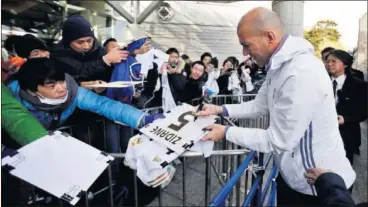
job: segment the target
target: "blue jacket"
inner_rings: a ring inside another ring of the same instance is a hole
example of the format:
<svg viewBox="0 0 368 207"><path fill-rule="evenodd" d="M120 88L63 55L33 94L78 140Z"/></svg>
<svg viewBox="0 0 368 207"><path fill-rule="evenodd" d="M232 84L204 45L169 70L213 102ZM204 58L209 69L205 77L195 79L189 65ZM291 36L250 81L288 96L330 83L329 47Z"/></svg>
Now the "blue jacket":
<svg viewBox="0 0 368 207"><path fill-rule="evenodd" d="M349 192L346 187L344 180L337 174L333 173L322 173L317 179L315 183L316 191L317 189L317 194L321 202L321 205L334 206L355 206L355 204Z"/></svg>
<svg viewBox="0 0 368 207"><path fill-rule="evenodd" d="M98 95L82 87L78 87L78 89L76 97L66 109L61 112L59 126L61 126L73 113L77 107L81 109L93 112L115 121L123 123L129 126L134 128L138 128L141 124L143 120L142 119L145 114L139 110L131 106L114 101L106 97ZM19 101L30 111L33 116L37 118L42 125L48 130L52 122L55 114L50 114L49 112L41 111L37 109L30 103L22 99L19 95L20 88L17 80L8 85L15 98Z"/></svg>
<svg viewBox="0 0 368 207"><path fill-rule="evenodd" d="M115 65L113 72L111 76L110 82L121 81L137 81L141 79L140 74L141 68L141 64L132 56L128 56L127 60ZM131 103L131 98L134 94L134 87L120 88L108 88L107 91L106 96L114 100L126 103ZM133 41L127 46L127 50L131 53L136 49L139 49L145 42L147 38L143 37Z"/></svg>

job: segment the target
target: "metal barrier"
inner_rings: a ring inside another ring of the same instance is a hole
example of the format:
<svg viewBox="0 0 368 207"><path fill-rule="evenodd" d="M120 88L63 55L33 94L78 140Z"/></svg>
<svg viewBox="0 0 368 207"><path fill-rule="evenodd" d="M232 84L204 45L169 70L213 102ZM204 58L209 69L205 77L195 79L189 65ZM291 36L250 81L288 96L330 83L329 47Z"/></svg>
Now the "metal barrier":
<svg viewBox="0 0 368 207"><path fill-rule="evenodd" d="M206 166L204 176L205 181L203 202L199 205L210 206L233 206L234 198L236 202L235 205L240 206L241 201L243 206L250 204L259 206L264 203L267 196L269 196L268 204L275 205L275 198L276 186L274 180L277 171L276 167L272 168L272 177L267 178L266 187L262 192L263 176L266 168L272 159L271 155L268 155L265 161L263 153L250 152L250 151L225 140L215 143L214 150L211 156L205 159L205 163L200 163ZM202 153L190 152L186 152L181 155L182 159L182 165L176 168L182 170L182 197L181 199L183 207L188 205L188 187L186 183L188 178L187 172L189 164L188 159L203 157ZM113 196L114 195L113 188L114 184L112 180L112 168L110 164L107 170L109 180L107 185L101 189L94 192L86 192L84 200L84 205L89 207L95 197L100 195L103 192L109 192L105 202L111 206L115 206ZM268 128L268 116L256 119L234 119L220 118L219 123L226 125L253 128ZM103 150L106 146L106 125L104 120L99 120L93 127L101 125L103 133L104 147L97 147ZM214 104L226 103L229 100L234 100L234 98L227 96L215 96L212 100ZM138 191L137 186L137 178L134 173L134 194L135 206L139 206L139 197L142 196ZM59 128L59 130L67 132L73 136L78 138L75 134L74 128L79 126L69 126ZM121 162L125 155L124 153L109 153L116 158L113 162ZM91 132L91 126L87 126L88 135L87 139L83 141L92 145ZM243 95L235 98L241 97L242 101L254 99L255 95ZM148 113L154 113L160 111L159 107L153 108L143 110ZM162 188L158 197L158 205L163 207ZM252 187L248 190L249 178L251 178ZM211 202L211 196L214 192L218 193ZM216 185L219 189L212 190L211 185ZM129 138L134 135L135 131L131 129L131 134ZM179 170L175 173L179 176ZM271 185L271 192L268 191ZM61 206L64 202L60 201ZM79 203L83 202L82 199Z"/></svg>

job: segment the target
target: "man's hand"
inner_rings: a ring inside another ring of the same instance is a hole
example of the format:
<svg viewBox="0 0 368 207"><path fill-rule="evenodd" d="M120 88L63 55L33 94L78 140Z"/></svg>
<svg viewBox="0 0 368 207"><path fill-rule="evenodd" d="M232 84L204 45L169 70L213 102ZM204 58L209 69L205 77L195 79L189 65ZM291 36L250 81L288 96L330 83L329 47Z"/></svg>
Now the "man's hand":
<svg viewBox="0 0 368 207"><path fill-rule="evenodd" d="M147 42L143 44L140 49L133 50L135 51L133 52L135 55L147 53L151 48L151 44L150 46L148 42Z"/></svg>
<svg viewBox="0 0 368 207"><path fill-rule="evenodd" d="M117 48L113 48L110 52L105 55L104 58L105 62L109 65L113 63L119 63L123 60L126 60L129 55L129 51L125 50L121 50Z"/></svg>
<svg viewBox="0 0 368 207"><path fill-rule="evenodd" d="M344 124L344 120L343 116L339 115L338 116L338 123L339 125L343 125Z"/></svg>
<svg viewBox="0 0 368 207"><path fill-rule="evenodd" d="M206 65L205 71L208 73L209 73L213 70L214 66L211 64L207 64L209 65Z"/></svg>
<svg viewBox="0 0 368 207"><path fill-rule="evenodd" d="M308 185L309 184L314 184L318 177L322 174L327 172L331 172L332 171L320 168L309 168L306 173L304 173L305 178L307 178Z"/></svg>
<svg viewBox="0 0 368 207"><path fill-rule="evenodd" d="M133 97L135 98L139 98L141 95L141 90L136 89L134 94Z"/></svg>
<svg viewBox="0 0 368 207"><path fill-rule="evenodd" d="M202 107L202 111L199 111L197 114L197 115L202 116L206 116L222 114L223 112L223 110L221 106L214 105L210 104L204 104L203 109ZM196 112L198 109L198 105L195 110Z"/></svg>
<svg viewBox="0 0 368 207"><path fill-rule="evenodd" d="M106 88L98 87L93 87L90 85L106 84L106 82L105 81L97 80L95 81L89 81L81 82L81 86L87 89L91 89L97 93L98 94L103 92L107 89Z"/></svg>
<svg viewBox="0 0 368 207"><path fill-rule="evenodd" d="M224 138L225 136L225 129L226 127L222 125L216 124L214 124L207 127L206 128L209 132L203 139L202 137L202 141L207 141L209 140L218 141Z"/></svg>

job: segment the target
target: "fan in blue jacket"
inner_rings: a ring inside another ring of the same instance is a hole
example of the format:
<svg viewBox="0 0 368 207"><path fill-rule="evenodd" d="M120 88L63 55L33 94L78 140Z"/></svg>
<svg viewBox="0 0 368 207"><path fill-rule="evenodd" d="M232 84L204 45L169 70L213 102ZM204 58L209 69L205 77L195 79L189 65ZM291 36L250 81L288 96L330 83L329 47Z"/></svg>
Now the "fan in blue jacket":
<svg viewBox="0 0 368 207"><path fill-rule="evenodd" d="M110 81L110 82L121 81L138 81L142 79L140 74L141 68L141 63L137 62L136 58L131 55L126 59L128 60L122 62L115 65ZM114 100L129 104L131 103L131 99L134 94L134 86L124 88L108 88L106 96ZM132 55L135 50L140 49L147 39L147 37L143 37L134 40L128 44L127 49Z"/></svg>
<svg viewBox="0 0 368 207"><path fill-rule="evenodd" d="M114 121L120 122L134 128L138 128L143 126L148 123L152 122L158 115L146 116L143 112L133 107L96 94L84 88L78 86L74 79L57 68L53 60L45 58L36 59L28 60L20 69L17 75L16 80L9 84L9 87L16 99L22 103L40 122L46 129L55 129L61 126L72 114L78 108L94 112Z"/></svg>

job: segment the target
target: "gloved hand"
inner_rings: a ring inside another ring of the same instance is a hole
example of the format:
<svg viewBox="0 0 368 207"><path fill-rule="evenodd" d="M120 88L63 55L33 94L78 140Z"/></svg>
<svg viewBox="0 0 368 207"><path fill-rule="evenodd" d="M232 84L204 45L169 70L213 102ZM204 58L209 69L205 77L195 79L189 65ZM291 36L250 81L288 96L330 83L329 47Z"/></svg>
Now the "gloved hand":
<svg viewBox="0 0 368 207"><path fill-rule="evenodd" d="M164 118L166 117L161 113L156 113L154 114L145 116L144 119L143 127L144 126L148 124L151 123L157 119Z"/></svg>

